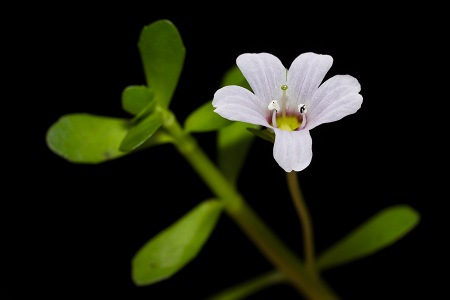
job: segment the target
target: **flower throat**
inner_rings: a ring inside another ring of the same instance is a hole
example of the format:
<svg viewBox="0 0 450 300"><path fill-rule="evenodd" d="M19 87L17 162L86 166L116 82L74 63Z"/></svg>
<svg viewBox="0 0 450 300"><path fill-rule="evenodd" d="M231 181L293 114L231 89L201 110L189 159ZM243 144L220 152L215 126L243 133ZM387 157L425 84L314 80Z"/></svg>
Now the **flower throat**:
<svg viewBox="0 0 450 300"><path fill-rule="evenodd" d="M286 91L289 87L286 85L282 85L281 88L282 92L281 101L281 108L277 100L274 100L269 103L268 108L271 111L273 111L272 116L272 126L277 127L282 130L293 131L299 129L305 119L306 108L304 104L299 104L298 109L299 115L290 113L287 112L287 100Z"/></svg>

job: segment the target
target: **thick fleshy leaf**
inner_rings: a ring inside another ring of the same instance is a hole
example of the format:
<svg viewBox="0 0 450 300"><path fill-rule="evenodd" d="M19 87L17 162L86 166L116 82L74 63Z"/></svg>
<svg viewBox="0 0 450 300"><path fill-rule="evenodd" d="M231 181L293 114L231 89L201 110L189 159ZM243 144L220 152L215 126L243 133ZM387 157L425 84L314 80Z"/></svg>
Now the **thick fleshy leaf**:
<svg viewBox="0 0 450 300"><path fill-rule="evenodd" d="M184 125L186 131L191 132L205 132L218 130L227 126L231 124L231 121L222 117L213 111L215 109L212 105L212 100L205 103L192 112L186 119ZM229 85L237 85L251 90L251 89L248 83L237 66L235 65L229 69L224 75L221 82L221 87Z"/></svg>
<svg viewBox="0 0 450 300"><path fill-rule="evenodd" d="M152 91L144 85L138 86L130 86L126 87L122 93L122 106L125 111L133 115L136 115L149 105L148 104L152 101L154 95Z"/></svg>
<svg viewBox="0 0 450 300"><path fill-rule="evenodd" d="M412 208L406 205L396 205L383 210L365 222L331 247L322 253L318 258L317 264L319 269L323 270L338 266L370 255L390 245L400 239L417 225L420 219L419 213Z"/></svg>
<svg viewBox="0 0 450 300"><path fill-rule="evenodd" d="M150 139L155 132L159 129L162 124L162 117L160 113L156 111L146 117L134 126L130 128L127 134L120 145L119 149L124 152L128 152L136 149Z"/></svg>
<svg viewBox="0 0 450 300"><path fill-rule="evenodd" d="M100 116L84 113L76 113L63 116L48 129L46 136L46 141L49 148L54 152L69 161L75 163L82 163L95 164L114 159L126 154L118 149L128 130L129 120L125 119Z"/></svg>
<svg viewBox="0 0 450 300"><path fill-rule="evenodd" d="M155 100L153 99L132 119L132 123L135 124L139 123L140 122L147 117L152 114L153 114L157 106L157 104Z"/></svg>
<svg viewBox="0 0 450 300"><path fill-rule="evenodd" d="M233 124L219 130L217 139L218 143L218 166L229 180L234 184L236 184L238 176L244 163L255 135L249 132L246 128L257 128L260 126L239 122L234 122Z"/></svg>
<svg viewBox="0 0 450 300"><path fill-rule="evenodd" d="M169 105L177 84L183 67L185 56L185 49L180 35L174 24L168 20L158 20L143 28L141 32L138 44L139 49L148 87L154 91L155 99L160 106L167 108Z"/></svg>
<svg viewBox="0 0 450 300"><path fill-rule="evenodd" d="M137 150L141 150L155 146L167 143L170 143L174 141L173 137L168 134L165 130L157 130L154 134L136 149Z"/></svg>
<svg viewBox="0 0 450 300"><path fill-rule="evenodd" d="M135 284L140 286L152 284L168 278L175 274L197 256L215 227L223 208L220 202L213 200L208 200L199 204L172 225L161 232L147 242L135 255L132 260L132 278Z"/></svg>

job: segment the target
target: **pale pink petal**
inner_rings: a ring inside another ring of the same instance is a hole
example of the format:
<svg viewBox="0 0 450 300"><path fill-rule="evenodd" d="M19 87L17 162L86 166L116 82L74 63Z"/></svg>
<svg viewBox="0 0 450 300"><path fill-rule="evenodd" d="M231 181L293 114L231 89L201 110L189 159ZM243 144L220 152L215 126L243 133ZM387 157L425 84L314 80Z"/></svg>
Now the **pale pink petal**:
<svg viewBox="0 0 450 300"><path fill-rule="evenodd" d="M248 123L260 125L268 127L270 126L267 121L266 116L269 112L266 107L261 106L256 96L248 90L239 86L225 86L216 91L213 98L212 105L217 109L213 110L224 118L234 121L240 121Z"/></svg>
<svg viewBox="0 0 450 300"><path fill-rule="evenodd" d="M332 56L324 55L308 52L300 55L295 59L288 70L287 79L288 91L287 89L288 101L294 104L292 106L296 108L299 104L306 104L306 107L309 111L310 101L312 96L323 80L326 74L331 67L333 62Z"/></svg>
<svg viewBox="0 0 450 300"><path fill-rule="evenodd" d="M280 99L282 93L281 86L286 84L286 69L278 58L271 54L267 53L245 53L247 54L242 54L237 58L236 63L257 97L267 107L270 101Z"/></svg>
<svg viewBox="0 0 450 300"><path fill-rule="evenodd" d="M273 154L276 161L286 172L297 171L301 171L309 165L312 159L312 140L308 130L292 131L281 130L274 127L275 135L275 141L273 150Z"/></svg>
<svg viewBox="0 0 450 300"><path fill-rule="evenodd" d="M310 130L315 127L321 124L336 121L346 116L354 113L361 107L363 98L359 93L361 89L361 87L357 79L349 75L336 75L324 82L313 95L311 104L308 108L306 129Z"/></svg>

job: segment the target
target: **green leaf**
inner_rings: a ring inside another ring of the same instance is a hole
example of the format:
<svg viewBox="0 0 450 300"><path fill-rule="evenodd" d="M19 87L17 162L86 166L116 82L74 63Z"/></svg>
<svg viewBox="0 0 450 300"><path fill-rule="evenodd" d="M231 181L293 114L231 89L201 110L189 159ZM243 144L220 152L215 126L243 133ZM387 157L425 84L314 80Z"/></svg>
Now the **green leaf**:
<svg viewBox="0 0 450 300"><path fill-rule="evenodd" d="M140 146L144 144L147 140L151 138L154 133L161 127L162 123L162 117L160 113L155 111L155 112L149 115L137 124L130 129L120 145L119 149L124 152L128 152L136 149Z"/></svg>
<svg viewBox="0 0 450 300"><path fill-rule="evenodd" d="M173 137L169 134L162 128L158 129L153 135L138 147L134 151L142 150L155 146L167 143L173 143L174 141Z"/></svg>
<svg viewBox="0 0 450 300"><path fill-rule="evenodd" d="M93 115L85 113L77 113L63 116L48 129L46 136L46 141L49 148L54 152L69 161L75 163L85 163L94 164L99 163L120 157L126 153L119 151L119 146L127 133L129 120L124 119Z"/></svg>
<svg viewBox="0 0 450 300"><path fill-rule="evenodd" d="M255 136L248 131L247 128L259 128L259 126L241 122L234 122L233 124L219 130L217 139L218 145L218 165L228 179L234 184L236 184L238 176L243 165Z"/></svg>
<svg viewBox="0 0 450 300"><path fill-rule="evenodd" d="M135 124L139 123L140 122L151 114L153 114L155 110L157 105L156 101L154 101L153 99L132 119L132 123Z"/></svg>
<svg viewBox="0 0 450 300"><path fill-rule="evenodd" d="M199 204L172 225L161 232L147 242L135 255L132 260L132 278L135 284L139 286L152 284L168 278L176 273L197 256L215 227L223 208L220 202L213 200L209 200Z"/></svg>
<svg viewBox="0 0 450 300"><path fill-rule="evenodd" d="M139 49L148 87L154 91L155 99L160 106L166 108L168 107L176 87L183 67L185 56L185 49L180 35L174 24L168 20L158 20L143 28L141 32L138 44Z"/></svg>
<svg viewBox="0 0 450 300"><path fill-rule="evenodd" d="M137 115L140 112L145 108L146 108L153 98L154 96L153 92L150 89L143 85L138 86L129 86L124 89L122 93L122 106L125 111L133 115Z"/></svg>
<svg viewBox="0 0 450 300"><path fill-rule="evenodd" d="M227 126L233 123L214 112L214 108L212 105L212 99L199 107L190 114L186 119L184 123L184 127L186 131L191 132L206 132L218 130ZM235 64L234 66L227 70L222 79L221 83L221 87L228 85L237 85L251 90L249 85L245 78L239 69Z"/></svg>
<svg viewBox="0 0 450 300"><path fill-rule="evenodd" d="M231 124L231 121L222 117L214 112L214 108L212 105L212 101L208 101L192 112L186 119L184 123L184 127L187 132L203 132L214 131L227 126Z"/></svg>
<svg viewBox="0 0 450 300"><path fill-rule="evenodd" d="M319 269L323 270L338 266L364 257L372 254L394 243L415 227L418 223L421 215L412 208L406 205L396 205L383 210L365 222L331 247L322 253L318 258L317 264Z"/></svg>

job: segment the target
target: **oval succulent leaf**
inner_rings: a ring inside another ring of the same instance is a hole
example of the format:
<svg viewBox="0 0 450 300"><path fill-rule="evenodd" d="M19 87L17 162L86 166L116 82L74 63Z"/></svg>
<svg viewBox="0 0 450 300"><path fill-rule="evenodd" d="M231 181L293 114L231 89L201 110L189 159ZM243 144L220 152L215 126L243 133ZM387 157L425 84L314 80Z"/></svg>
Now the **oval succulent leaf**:
<svg viewBox="0 0 450 300"><path fill-rule="evenodd" d="M125 111L133 115L136 115L149 105L152 100L154 96L153 92L145 86L141 85L142 86L129 86L124 89L122 93L122 106Z"/></svg>
<svg viewBox="0 0 450 300"><path fill-rule="evenodd" d="M181 269L197 256L212 232L217 222L222 211L222 204L215 200L208 200L199 204L173 224L148 241L134 256L132 262L132 278L135 284L139 286L153 284L170 277Z"/></svg>
<svg viewBox="0 0 450 300"><path fill-rule="evenodd" d="M49 148L58 155L73 163L81 163L94 164L118 158L126 154L126 153L119 150L119 146L126 135L129 127L129 121L125 119L94 115L86 113L76 113L63 116L48 129L46 136L46 141Z"/></svg>
<svg viewBox="0 0 450 300"><path fill-rule="evenodd" d="M132 127L130 129L120 145L120 150L124 152L129 152L136 149L150 139L155 132L161 127L162 123L162 115L156 111L151 114L147 116L142 120Z"/></svg>
<svg viewBox="0 0 450 300"><path fill-rule="evenodd" d="M156 102L161 106L165 108L169 106L172 97L176 87L183 67L185 55L185 48L180 35L176 27L171 21L162 19L152 23L142 29L138 43L138 47L140 52L141 58L148 87L154 91Z"/></svg>
<svg viewBox="0 0 450 300"><path fill-rule="evenodd" d="M338 266L370 255L392 244L401 238L418 224L420 217L419 213L412 208L406 205L397 205L384 209L358 227L334 245L322 253L318 258L317 264L319 269L323 270Z"/></svg>

